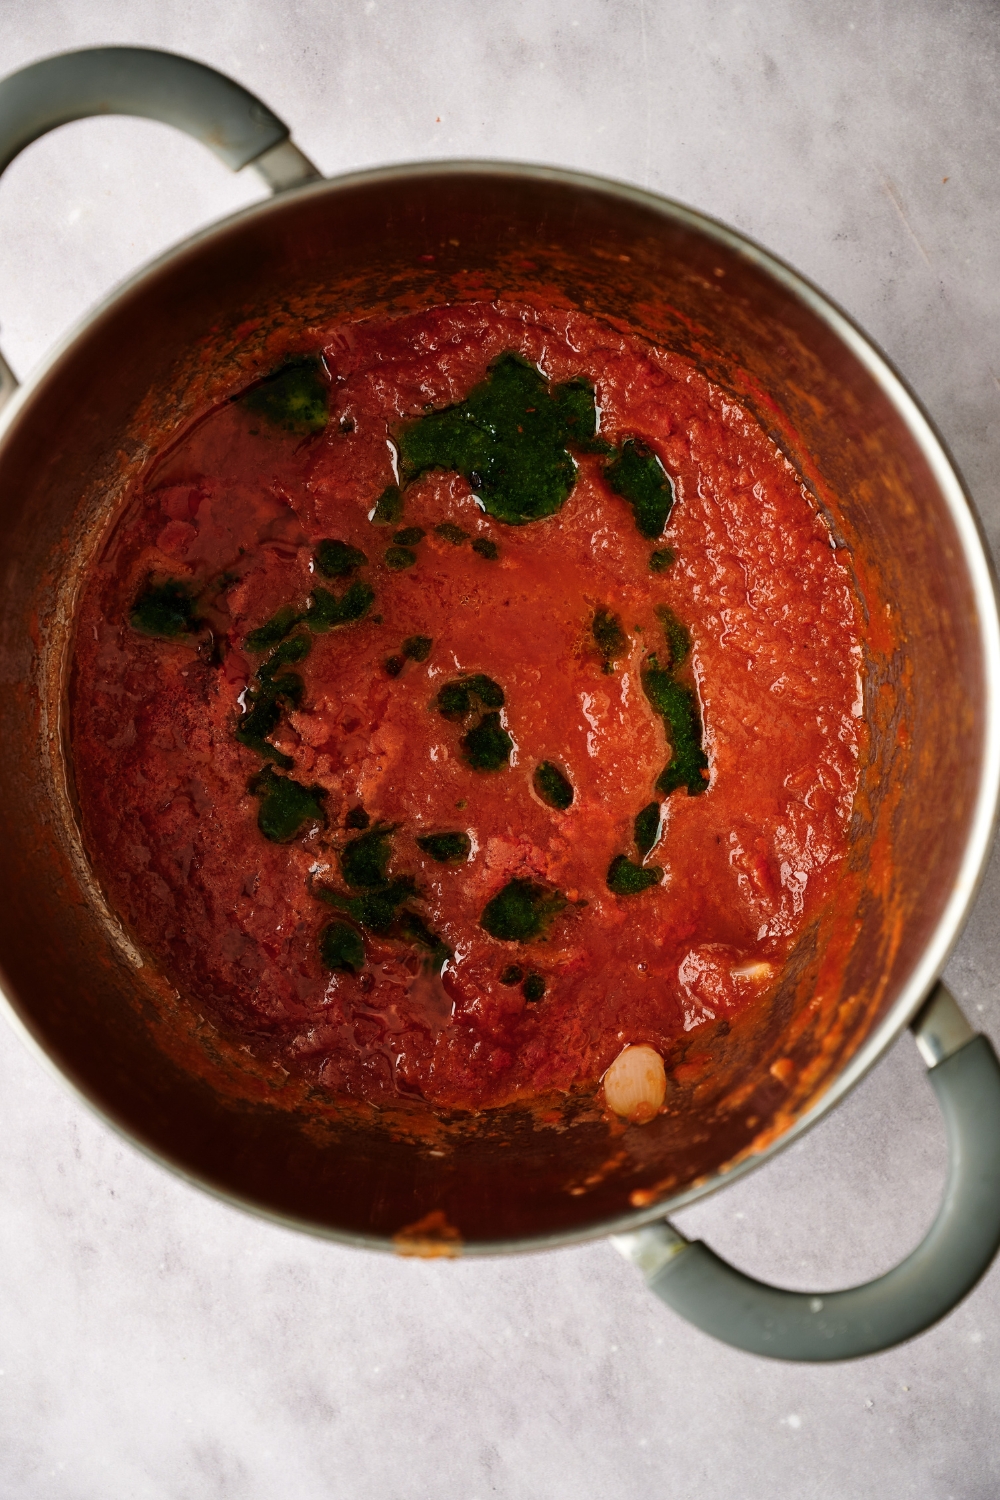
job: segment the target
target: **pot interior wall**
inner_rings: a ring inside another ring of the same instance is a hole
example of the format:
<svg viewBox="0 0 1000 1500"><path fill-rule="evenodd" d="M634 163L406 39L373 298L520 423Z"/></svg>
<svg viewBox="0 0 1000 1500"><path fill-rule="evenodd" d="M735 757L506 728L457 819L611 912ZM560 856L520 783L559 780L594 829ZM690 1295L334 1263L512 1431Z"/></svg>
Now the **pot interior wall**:
<svg viewBox="0 0 1000 1500"><path fill-rule="evenodd" d="M5 580L0 635L1 831L6 899L0 907L0 956L6 993L30 1030L91 1099L135 1137L191 1175L272 1212L348 1236L388 1238L402 1231L476 1246L587 1230L678 1192L780 1134L833 1080L895 1000L939 917L967 840L983 755L983 662L972 590L958 537L927 462L892 403L827 324L744 252L651 200L538 172L425 168L377 175L279 200L212 232L139 281L86 329L31 393L0 449ZM797 466L851 558L871 624L865 700L872 742L838 909L803 942L766 1014L709 1042L713 1064L698 1085L671 1084L671 1111L648 1126L614 1131L586 1099L570 1101L557 1119L519 1110L440 1125L339 1112L318 1101L290 1102L231 1055L194 1035L185 1008L145 969L130 963L86 881L61 771L63 670L75 587L131 468L203 403L254 373L269 332L292 321L308 348L311 328L327 319L494 295L551 297L607 317L685 354L749 407ZM781 1056L795 1065L780 1082L769 1068Z"/></svg>

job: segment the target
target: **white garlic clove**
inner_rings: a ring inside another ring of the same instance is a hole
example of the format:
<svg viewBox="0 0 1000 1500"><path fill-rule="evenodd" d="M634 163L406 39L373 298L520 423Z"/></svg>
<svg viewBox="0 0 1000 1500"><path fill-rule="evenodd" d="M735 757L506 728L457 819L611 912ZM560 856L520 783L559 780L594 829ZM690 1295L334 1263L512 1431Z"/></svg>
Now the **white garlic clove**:
<svg viewBox="0 0 1000 1500"><path fill-rule="evenodd" d="M607 1070L603 1079L604 1093L608 1107L617 1115L633 1124L648 1123L658 1112L665 1098L666 1084L664 1064L661 1056L651 1045L627 1045Z"/></svg>

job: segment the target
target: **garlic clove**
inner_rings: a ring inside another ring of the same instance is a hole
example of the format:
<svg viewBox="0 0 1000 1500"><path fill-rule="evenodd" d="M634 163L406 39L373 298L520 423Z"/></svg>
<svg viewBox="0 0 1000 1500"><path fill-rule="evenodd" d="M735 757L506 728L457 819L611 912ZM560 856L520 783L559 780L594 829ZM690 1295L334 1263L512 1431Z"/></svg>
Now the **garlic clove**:
<svg viewBox="0 0 1000 1500"><path fill-rule="evenodd" d="M665 1069L661 1055L649 1045L627 1045L607 1070L603 1079L605 1099L609 1108L618 1116L635 1124L645 1123L655 1117L663 1103L666 1089Z"/></svg>

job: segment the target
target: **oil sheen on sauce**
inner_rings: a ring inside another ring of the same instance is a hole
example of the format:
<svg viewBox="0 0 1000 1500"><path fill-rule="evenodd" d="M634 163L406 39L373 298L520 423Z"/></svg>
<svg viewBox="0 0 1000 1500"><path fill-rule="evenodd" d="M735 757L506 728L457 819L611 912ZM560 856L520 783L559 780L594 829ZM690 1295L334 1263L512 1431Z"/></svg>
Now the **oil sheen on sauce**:
<svg viewBox="0 0 1000 1500"><path fill-rule="evenodd" d="M376 1103L415 1096L438 1108L479 1108L595 1085L625 1045L648 1045L667 1060L692 1033L764 1002L796 940L830 897L842 859L859 768L861 627L848 573L798 475L750 416L680 358L577 312L470 303L340 326L263 381L213 408L145 469L92 570L80 605L71 692L72 755L85 840L98 878L136 943L227 1036L337 1095Z"/></svg>

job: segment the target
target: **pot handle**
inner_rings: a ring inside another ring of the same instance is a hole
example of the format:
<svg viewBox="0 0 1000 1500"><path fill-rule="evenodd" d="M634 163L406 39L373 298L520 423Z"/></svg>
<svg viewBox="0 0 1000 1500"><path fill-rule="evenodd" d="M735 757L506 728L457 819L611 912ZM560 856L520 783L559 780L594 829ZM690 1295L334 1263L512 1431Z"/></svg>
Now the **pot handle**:
<svg viewBox="0 0 1000 1500"><path fill-rule="evenodd" d="M102 47L60 54L30 65L0 81L0 174L29 143L51 130L77 119L108 114L139 116L174 125L203 142L235 172L251 164L274 193L322 178L318 170L291 141L288 127L261 102L227 76L191 59L155 49L124 47ZM19 383L0 353L0 407Z"/></svg>
<svg viewBox="0 0 1000 1500"><path fill-rule="evenodd" d="M754 1354L795 1361L822 1362L854 1358L882 1351L918 1334L949 1312L976 1285L1000 1247L1000 1063L988 1038L973 1033L949 991L939 983L911 1025L946 1123L949 1153L948 1179L939 1213L923 1242L896 1268L869 1283L830 1293L802 1293L771 1287L739 1272L702 1243L687 1241L665 1222L612 1238L617 1248L645 1272L648 1287L686 1320L724 1342Z"/></svg>

